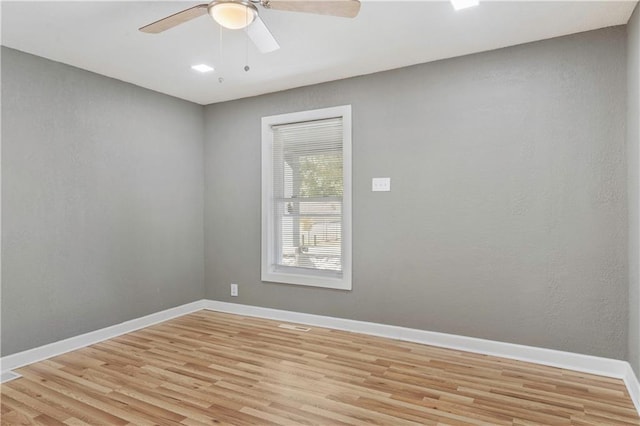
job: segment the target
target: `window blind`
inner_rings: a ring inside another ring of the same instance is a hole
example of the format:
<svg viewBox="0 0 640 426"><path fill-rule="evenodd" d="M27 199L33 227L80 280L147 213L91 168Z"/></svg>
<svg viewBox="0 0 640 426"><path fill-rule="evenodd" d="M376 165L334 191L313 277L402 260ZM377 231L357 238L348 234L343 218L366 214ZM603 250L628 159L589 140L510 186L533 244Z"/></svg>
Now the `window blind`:
<svg viewBox="0 0 640 426"><path fill-rule="evenodd" d="M316 271L321 274L341 276L342 271L343 179L343 121L340 117L319 120L276 125L272 126L273 138L273 203L274 255L275 269L303 269L307 272Z"/></svg>

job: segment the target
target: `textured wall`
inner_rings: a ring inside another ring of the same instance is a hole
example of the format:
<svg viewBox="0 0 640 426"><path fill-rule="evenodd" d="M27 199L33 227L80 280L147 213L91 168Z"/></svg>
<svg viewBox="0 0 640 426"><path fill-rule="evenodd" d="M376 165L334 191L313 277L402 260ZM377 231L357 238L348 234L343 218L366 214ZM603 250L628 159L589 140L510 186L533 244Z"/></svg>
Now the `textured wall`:
<svg viewBox="0 0 640 426"><path fill-rule="evenodd" d="M640 153L640 6L636 6L627 28L627 40L628 61L627 75L628 111L627 115L628 179L629 214L629 321L628 359L638 376L640 373L640 276L639 272L640 260Z"/></svg>
<svg viewBox="0 0 640 426"><path fill-rule="evenodd" d="M2 279L2 354L6 355L200 299L203 294L203 107L51 61L2 48Z"/></svg>
<svg viewBox="0 0 640 426"><path fill-rule="evenodd" d="M625 144L626 88L625 27L618 27L252 98L208 106L205 113L205 282L207 298L398 325L623 359L627 350L627 214ZM353 290L349 292L260 282L260 120L262 116L343 104L353 105L354 237ZM391 193L371 193L371 177L392 178ZM240 297L229 298L229 283L240 284Z"/></svg>

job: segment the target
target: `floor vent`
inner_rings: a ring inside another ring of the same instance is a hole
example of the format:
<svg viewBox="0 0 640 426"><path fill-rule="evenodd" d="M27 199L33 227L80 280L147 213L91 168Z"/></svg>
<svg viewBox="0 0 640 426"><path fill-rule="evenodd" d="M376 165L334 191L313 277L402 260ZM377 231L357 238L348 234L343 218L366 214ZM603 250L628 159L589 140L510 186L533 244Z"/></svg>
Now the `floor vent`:
<svg viewBox="0 0 640 426"><path fill-rule="evenodd" d="M286 324L281 324L277 327L281 328L298 331L307 332L311 330L310 328L300 326L296 325Z"/></svg>
<svg viewBox="0 0 640 426"><path fill-rule="evenodd" d="M12 371L5 371L7 372L3 372L0 376L0 383L5 383L18 378L22 377L21 375Z"/></svg>

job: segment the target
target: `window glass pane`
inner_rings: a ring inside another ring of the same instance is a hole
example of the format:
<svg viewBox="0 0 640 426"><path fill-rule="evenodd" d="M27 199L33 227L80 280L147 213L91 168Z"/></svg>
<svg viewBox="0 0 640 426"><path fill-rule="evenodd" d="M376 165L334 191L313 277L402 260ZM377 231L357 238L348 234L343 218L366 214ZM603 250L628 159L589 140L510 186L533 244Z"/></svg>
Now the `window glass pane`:
<svg viewBox="0 0 640 426"><path fill-rule="evenodd" d="M342 123L340 117L304 123L285 124L274 127L274 150L273 154L274 180L274 215L276 234L277 266L301 268L323 271L342 271L342 206L343 184Z"/></svg>

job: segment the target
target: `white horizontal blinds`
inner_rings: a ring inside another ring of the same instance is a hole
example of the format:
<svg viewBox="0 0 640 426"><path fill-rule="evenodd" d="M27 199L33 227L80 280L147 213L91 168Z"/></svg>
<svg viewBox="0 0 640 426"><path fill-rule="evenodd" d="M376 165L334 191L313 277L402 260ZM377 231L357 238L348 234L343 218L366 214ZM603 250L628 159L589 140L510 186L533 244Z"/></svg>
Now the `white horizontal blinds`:
<svg viewBox="0 0 640 426"><path fill-rule="evenodd" d="M274 259L276 269L303 268L307 271L313 270L327 274L340 276L342 271L342 211L343 189L343 132L342 117L272 126L274 147L273 152L274 228L275 232L274 247L276 255Z"/></svg>

